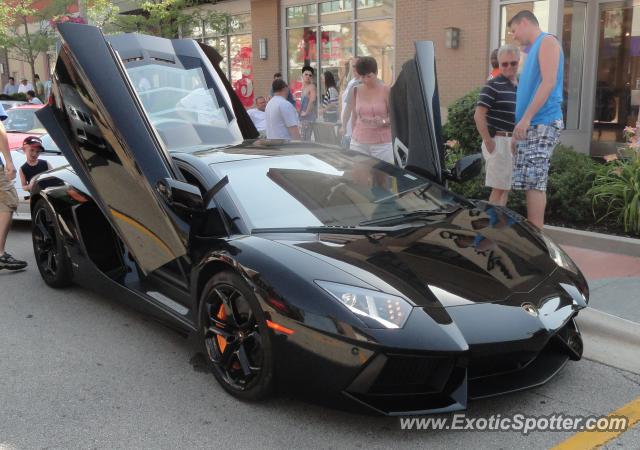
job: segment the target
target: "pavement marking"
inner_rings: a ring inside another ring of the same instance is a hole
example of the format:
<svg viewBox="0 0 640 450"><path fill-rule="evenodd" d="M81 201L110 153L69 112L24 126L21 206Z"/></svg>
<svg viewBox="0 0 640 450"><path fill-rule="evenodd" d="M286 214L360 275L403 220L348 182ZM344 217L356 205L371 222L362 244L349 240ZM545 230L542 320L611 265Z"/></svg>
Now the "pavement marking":
<svg viewBox="0 0 640 450"><path fill-rule="evenodd" d="M626 416L629 421L627 429L623 431L604 432L592 431L580 431L551 449L552 450L582 450L595 449L616 438L623 433L633 428L636 424L640 422L640 397L639 397L615 411L611 412L607 417L618 416Z"/></svg>

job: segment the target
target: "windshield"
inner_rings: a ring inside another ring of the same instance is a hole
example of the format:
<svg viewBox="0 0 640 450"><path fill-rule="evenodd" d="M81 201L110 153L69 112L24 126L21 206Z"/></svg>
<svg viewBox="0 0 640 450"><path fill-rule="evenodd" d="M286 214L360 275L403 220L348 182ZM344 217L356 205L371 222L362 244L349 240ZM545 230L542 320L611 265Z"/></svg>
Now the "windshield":
<svg viewBox="0 0 640 450"><path fill-rule="evenodd" d="M320 154L289 155L213 164L212 168L222 177L226 174L229 178L229 193L250 223L249 228L289 228L323 226L358 226L361 222L406 214L416 211L430 211L449 210L459 204L451 193L425 179L394 166L364 155L328 152Z"/></svg>
<svg viewBox="0 0 640 450"><path fill-rule="evenodd" d="M197 66L189 69L155 64L148 64L140 66L126 68L131 82L139 97L151 123L156 129L168 150L191 152L216 147L232 145L242 142L242 136L235 122L234 116L211 79L208 83L201 67Z"/></svg>
<svg viewBox="0 0 640 450"><path fill-rule="evenodd" d="M44 127L40 122L35 115L36 109L16 109L14 108L6 111L8 118L3 123L7 131L11 132L32 133L45 133Z"/></svg>

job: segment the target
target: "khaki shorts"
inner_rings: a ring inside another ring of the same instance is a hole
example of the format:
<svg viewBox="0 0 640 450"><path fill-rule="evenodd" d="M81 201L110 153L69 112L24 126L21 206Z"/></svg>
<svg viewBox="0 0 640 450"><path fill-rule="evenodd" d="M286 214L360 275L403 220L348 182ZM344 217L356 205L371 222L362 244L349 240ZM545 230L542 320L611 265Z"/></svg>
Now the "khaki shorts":
<svg viewBox="0 0 640 450"><path fill-rule="evenodd" d="M4 166L0 166L0 213L15 212L17 208L18 204L18 197L14 185L12 181L7 179L4 170Z"/></svg>
<svg viewBox="0 0 640 450"><path fill-rule="evenodd" d="M511 137L497 136L494 138L495 148L493 152L489 153L484 143L482 145L482 152L485 162L485 173L486 171L485 186L503 190L510 190L512 183L512 177L513 159L511 149Z"/></svg>

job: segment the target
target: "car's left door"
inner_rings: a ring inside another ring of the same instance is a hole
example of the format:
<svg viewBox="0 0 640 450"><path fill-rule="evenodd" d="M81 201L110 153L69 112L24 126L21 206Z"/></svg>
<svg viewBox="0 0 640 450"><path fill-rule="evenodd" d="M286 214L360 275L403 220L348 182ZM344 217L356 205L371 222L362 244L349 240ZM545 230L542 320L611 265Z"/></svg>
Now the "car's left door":
<svg viewBox="0 0 640 450"><path fill-rule="evenodd" d="M167 180L181 179L168 153L145 114L139 99L130 83L121 60L97 27L74 24L60 24L58 28L62 38L62 44L55 70L53 86L54 103L37 114L91 193L96 202L121 238L143 272L149 273L178 259L187 253L189 227L172 209L166 194Z"/></svg>

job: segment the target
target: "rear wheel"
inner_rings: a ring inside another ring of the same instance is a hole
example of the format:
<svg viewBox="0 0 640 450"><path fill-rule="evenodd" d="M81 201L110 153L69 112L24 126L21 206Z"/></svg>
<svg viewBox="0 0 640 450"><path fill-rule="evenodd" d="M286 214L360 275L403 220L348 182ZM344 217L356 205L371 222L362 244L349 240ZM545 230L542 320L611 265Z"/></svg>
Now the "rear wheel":
<svg viewBox="0 0 640 450"><path fill-rule="evenodd" d="M71 262L65 251L62 235L56 222L53 210L45 200L41 199L35 205L32 215L32 237L35 259L40 273L45 282L50 286L56 288L62 288L70 285L72 278Z"/></svg>
<svg viewBox="0 0 640 450"><path fill-rule="evenodd" d="M200 306L200 339L205 357L215 377L225 390L235 396L244 400L258 400L271 393L273 382L273 358L272 347L264 315L252 290L240 276L232 272L222 272L215 275L207 284L203 290Z"/></svg>

